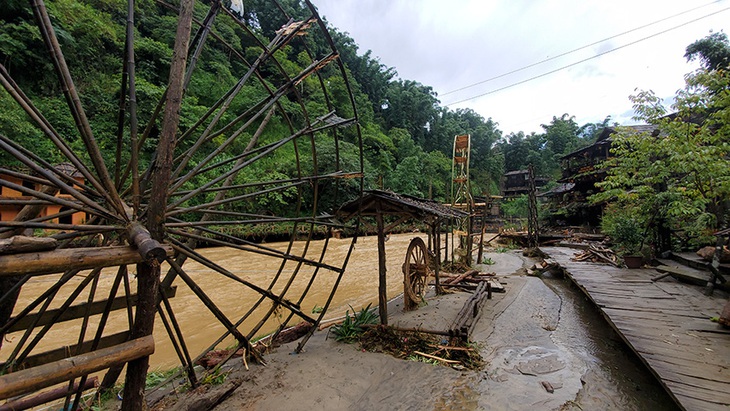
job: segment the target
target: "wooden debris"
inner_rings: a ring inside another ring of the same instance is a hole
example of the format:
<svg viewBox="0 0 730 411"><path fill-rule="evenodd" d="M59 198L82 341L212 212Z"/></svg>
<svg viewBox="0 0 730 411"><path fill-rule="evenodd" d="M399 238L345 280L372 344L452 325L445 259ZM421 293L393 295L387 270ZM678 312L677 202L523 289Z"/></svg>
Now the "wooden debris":
<svg viewBox="0 0 730 411"><path fill-rule="evenodd" d="M427 358L433 359L449 364L460 364L461 362L462 361L454 360L450 360L433 355L425 353L418 351L413 351L413 353Z"/></svg>
<svg viewBox="0 0 730 411"><path fill-rule="evenodd" d="M620 267L619 259L611 249L594 244L590 244L589 247L580 253L576 254L575 257L571 258L572 261L579 261L602 262L610 264L616 267Z"/></svg>
<svg viewBox="0 0 730 411"><path fill-rule="evenodd" d="M481 313L481 307L486 299L491 298L491 287L489 282L483 282L478 285L474 293L465 303L453 322L450 327L449 332L451 336L459 338L466 341L471 333L472 326Z"/></svg>
<svg viewBox="0 0 730 411"><path fill-rule="evenodd" d="M550 382L546 381L541 381L541 384L545 390L549 393L554 393L554 388Z"/></svg>
<svg viewBox="0 0 730 411"><path fill-rule="evenodd" d="M477 287L471 284L489 283L492 292L506 292L504 287L495 277L497 273L484 273L477 270L470 270L460 275L446 274L441 273L440 277L442 280L441 285L444 287L456 287L471 290L475 290ZM430 285L434 285L432 282Z"/></svg>

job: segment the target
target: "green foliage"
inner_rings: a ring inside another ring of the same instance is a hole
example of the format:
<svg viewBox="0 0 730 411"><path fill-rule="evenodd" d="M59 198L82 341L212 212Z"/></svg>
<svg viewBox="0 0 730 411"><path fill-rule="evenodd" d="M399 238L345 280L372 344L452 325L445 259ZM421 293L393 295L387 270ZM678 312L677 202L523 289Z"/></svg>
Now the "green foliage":
<svg viewBox="0 0 730 411"><path fill-rule="evenodd" d="M629 207L620 207L614 206L608 208L602 219L601 224L602 232L610 237L615 249L619 254L626 255L635 255L639 253L643 244L644 234L646 225L639 210Z"/></svg>
<svg viewBox="0 0 730 411"><path fill-rule="evenodd" d="M354 316L350 317L349 310L346 312L345 319L343 322L332 327L332 331L335 336L335 340L340 342L351 343L357 341L362 333L365 331L362 326L370 324L377 324L379 317L375 309L376 308L371 308L371 304L357 312L351 307Z"/></svg>
<svg viewBox="0 0 730 411"><path fill-rule="evenodd" d="M489 257L483 257L482 264L489 265L493 265L497 263L491 258Z"/></svg>
<svg viewBox="0 0 730 411"><path fill-rule="evenodd" d="M511 244L507 246L499 246L494 249L495 252L498 253L505 253L515 249L517 248L513 245Z"/></svg>
<svg viewBox="0 0 730 411"><path fill-rule="evenodd" d="M156 387L167 380L173 375L179 372L179 368L173 368L168 370L156 370L148 373L146 377L145 388L148 389Z"/></svg>
<svg viewBox="0 0 730 411"><path fill-rule="evenodd" d="M721 70L700 70L686 77L686 88L677 92L673 108L678 112L668 117L659 97L650 92L642 92L632 97L639 120L655 125L658 133L636 133L629 129L620 127L613 137L612 152L615 156L603 164L609 176L599 185L604 191L591 197L594 202L610 201L622 206L631 204L654 229L663 224L675 230L684 229L698 243L702 242L711 231L728 223L728 205L726 201L730 193L730 77Z"/></svg>
<svg viewBox="0 0 730 411"><path fill-rule="evenodd" d="M201 380L201 384L214 385L219 385L223 383L227 378L230 373L230 371L223 372L219 367L215 367L212 371L205 374Z"/></svg>
<svg viewBox="0 0 730 411"><path fill-rule="evenodd" d="M529 213L528 208L528 195L521 195L514 198L508 199L502 202L501 207L502 214L506 217L515 218L527 218Z"/></svg>
<svg viewBox="0 0 730 411"><path fill-rule="evenodd" d="M722 32L714 32L702 39L698 40L687 46L684 57L689 61L699 59L702 65L706 70L723 69L727 69L730 64L730 44L727 35Z"/></svg>

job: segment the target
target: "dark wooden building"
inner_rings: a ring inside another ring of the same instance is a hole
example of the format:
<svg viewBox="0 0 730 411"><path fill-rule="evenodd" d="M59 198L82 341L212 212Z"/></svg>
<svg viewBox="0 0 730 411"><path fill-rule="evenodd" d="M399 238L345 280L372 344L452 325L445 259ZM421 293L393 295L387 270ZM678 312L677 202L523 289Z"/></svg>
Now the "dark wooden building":
<svg viewBox="0 0 730 411"><path fill-rule="evenodd" d="M603 208L601 204L591 205L587 199L591 195L600 191L595 185L606 178L606 170L598 166L611 156L610 150L612 142L611 135L616 132L615 128L607 127L600 134L595 143L560 157L562 174L558 186L541 195L549 199L549 213L551 217L550 225L560 225L564 226L579 225L599 226ZM625 126L637 133L648 132L655 134L659 130L653 125Z"/></svg>
<svg viewBox="0 0 730 411"><path fill-rule="evenodd" d="M529 174L527 169L521 170L511 171L504 174L502 180L502 192L504 197L509 198L515 197L529 193ZM545 177L535 176L535 185L538 189L544 186L548 183L549 179Z"/></svg>

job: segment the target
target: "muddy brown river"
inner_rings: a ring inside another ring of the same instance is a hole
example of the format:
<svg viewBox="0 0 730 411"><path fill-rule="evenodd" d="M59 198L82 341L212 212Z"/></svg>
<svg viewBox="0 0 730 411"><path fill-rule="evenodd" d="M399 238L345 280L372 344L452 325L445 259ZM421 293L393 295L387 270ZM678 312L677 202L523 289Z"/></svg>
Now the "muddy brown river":
<svg viewBox="0 0 730 411"><path fill-rule="evenodd" d="M377 305L378 274L377 255L377 237L359 237L325 319L339 317L352 307L357 310L370 304ZM202 351L224 332L224 328L191 290L178 279L176 295L170 301L192 356ZM258 293L242 290L240 286L199 263L188 260L184 266L185 270L226 315L234 321L242 316L261 297ZM280 261L258 254L220 247L200 249L201 254L244 279L265 288L276 273ZM403 292L402 267L409 242L416 236L426 238L425 233L391 235L386 243L388 296L392 298ZM76 342L83 323L79 320L65 322L54 326L42 340L34 352L41 352ZM151 359L151 369L168 369L180 364L159 317L155 325L156 350ZM313 316L313 310L324 305L335 278L333 273L324 273L300 305L303 312ZM59 277L54 275L35 277L23 287L17 307L25 307L28 302L48 289ZM332 239L329 242L325 263L342 264L352 239ZM118 310L105 328L105 336L128 328L128 317ZM83 276L77 276L61 289L50 308L59 306L82 280ZM7 335L0 354L0 360L6 360L23 334L17 332ZM109 289L114 279L115 269L104 269L97 288L101 290ZM300 295L307 284L303 281L293 281L286 295ZM281 318L274 316L257 334L264 335L275 330ZM325 241L311 241L308 255L318 255ZM261 315L254 315L239 328L245 332L260 321ZM91 339L98 323L91 322L85 340ZM287 243L266 243L268 247L284 250ZM85 291L77 299L77 303L87 298L89 292ZM95 301L104 299L104 295L98 291ZM136 291L136 281L131 281L131 289ZM296 242L294 247L302 247L305 242ZM280 292L280 287L274 287L273 292Z"/></svg>

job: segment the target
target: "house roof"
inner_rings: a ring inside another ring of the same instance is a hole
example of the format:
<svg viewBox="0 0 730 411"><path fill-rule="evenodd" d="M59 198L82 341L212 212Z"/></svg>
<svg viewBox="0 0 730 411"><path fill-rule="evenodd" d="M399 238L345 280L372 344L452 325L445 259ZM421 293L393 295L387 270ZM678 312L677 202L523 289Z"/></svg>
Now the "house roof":
<svg viewBox="0 0 730 411"><path fill-rule="evenodd" d="M414 218L420 219L424 219L429 217L438 219L447 218L462 218L468 216L466 212L453 208L444 205L435 201L386 191L376 190L366 190L361 199L356 199L342 205L336 213L339 218L349 219L357 215L376 215L378 211L385 215L398 215L402 216L409 215Z"/></svg>
<svg viewBox="0 0 730 411"><path fill-rule="evenodd" d="M559 195L572 191L575 186L575 184L571 182L562 183L543 193L537 196L545 196L547 197Z"/></svg>
<svg viewBox="0 0 730 411"><path fill-rule="evenodd" d="M595 143L564 155L560 158L561 160L573 157L597 147L602 146L607 144L610 145L612 141L610 136L616 132L616 127L607 127L602 130ZM642 125L637 125L623 126L621 127L631 129L636 133L650 132L654 134L658 132L658 128L654 125L644 124Z"/></svg>

